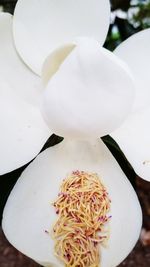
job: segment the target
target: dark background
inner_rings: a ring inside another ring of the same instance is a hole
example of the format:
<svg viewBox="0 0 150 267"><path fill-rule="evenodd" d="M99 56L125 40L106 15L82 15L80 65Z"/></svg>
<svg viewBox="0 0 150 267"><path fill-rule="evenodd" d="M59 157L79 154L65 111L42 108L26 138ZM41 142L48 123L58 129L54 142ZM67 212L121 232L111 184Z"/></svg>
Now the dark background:
<svg viewBox="0 0 150 267"><path fill-rule="evenodd" d="M119 163L121 167L133 185L137 193L142 206L143 214L143 227L141 236L139 241L132 253L128 257L119 267L149 267L150 265L150 183L144 181L137 176L132 168L125 158L124 156L113 140L108 136L103 138L103 140L114 155ZM105 43L105 47L112 50L121 42L133 34L143 29L150 27L150 0L111 0L112 8L112 22L110 26L109 33L107 39ZM38 267L39 265L35 263L20 253L11 246L5 238L0 228L0 267ZM1 222L2 211L8 196L11 190L21 173L25 167L25 166L8 174L0 176L0 220ZM13 13L14 8L17 1L13 0L0 0L0 6L3 11ZM60 138L53 135L46 144L43 149L52 145L53 145L61 140Z"/></svg>

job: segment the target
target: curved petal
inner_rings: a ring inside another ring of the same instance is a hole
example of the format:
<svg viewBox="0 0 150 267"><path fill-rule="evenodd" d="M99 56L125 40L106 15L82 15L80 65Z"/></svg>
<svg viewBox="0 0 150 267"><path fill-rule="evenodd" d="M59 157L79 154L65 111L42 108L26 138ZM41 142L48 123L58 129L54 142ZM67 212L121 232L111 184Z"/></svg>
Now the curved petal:
<svg viewBox="0 0 150 267"><path fill-rule="evenodd" d="M99 136L103 136L111 132L118 127L131 111L134 95L134 83L128 69L124 63L117 58L114 54L99 46L99 43L91 39L79 41L77 46L71 45L68 44L53 52L48 59L50 64L46 61L46 66L44 63L45 76L51 75L51 78L44 93L44 98L42 110L45 118L47 122L50 126L54 133L61 136L75 138L98 138ZM66 57L64 61L62 56ZM49 78L43 77L47 80ZM50 72L47 71L47 67Z"/></svg>
<svg viewBox="0 0 150 267"><path fill-rule="evenodd" d="M6 82L1 82L0 86L0 128L1 126L0 135L0 175L11 171L22 166L27 163L31 160L37 155L48 138L51 134L48 128L44 122L39 109L29 104L21 99L9 86Z"/></svg>
<svg viewBox="0 0 150 267"><path fill-rule="evenodd" d="M119 45L115 51L115 54L126 62L129 66L135 78L136 84L136 97L133 111L136 111L140 109L149 105L150 105L150 89L149 91L150 77L149 73L150 65L150 45L149 47L150 39L150 29L147 29L133 35L125 41Z"/></svg>
<svg viewBox="0 0 150 267"><path fill-rule="evenodd" d="M31 0L19 0L17 3L14 15L14 36L16 47L19 53L28 66L36 73L41 74L41 68L45 59L52 50L63 43L70 41L76 37L81 36L89 36L97 39L102 45L106 37L109 25L110 13L110 7L109 0L71 0L37 0L39 1Z"/></svg>
<svg viewBox="0 0 150 267"><path fill-rule="evenodd" d="M150 181L150 127L149 123L150 113L150 108L148 108L135 113L118 129L113 133L111 135L116 141L124 153L128 160L131 164L137 174L144 179L148 181Z"/></svg>
<svg viewBox="0 0 150 267"><path fill-rule="evenodd" d="M82 170L88 172L96 172L100 176L109 193L112 202L111 209L112 218L110 222L110 237L107 248L102 248L101 253L101 267L115 267L126 257L133 248L139 236L141 227L141 209L136 195L131 185L128 180L124 175L117 163L101 140L94 142L76 142L67 140L54 147L48 149L39 155L29 166L23 173L21 177L18 181L11 194L6 205L3 216L3 229L8 240L18 249L44 266L62 266L63 264L55 257L53 252L54 244L51 236L46 234L45 230L50 229L56 220L56 216L54 208L50 205L54 200L58 194L62 179L68 174L75 170Z"/></svg>
<svg viewBox="0 0 150 267"><path fill-rule="evenodd" d="M11 87L13 91L17 93L18 95L29 103L36 105L40 103L39 99L41 95L40 80L38 76L37 76L28 69L23 63L16 52L15 48L14 48L12 32L12 17L10 14L1 12L0 15L0 88L1 86L1 82L5 81Z"/></svg>

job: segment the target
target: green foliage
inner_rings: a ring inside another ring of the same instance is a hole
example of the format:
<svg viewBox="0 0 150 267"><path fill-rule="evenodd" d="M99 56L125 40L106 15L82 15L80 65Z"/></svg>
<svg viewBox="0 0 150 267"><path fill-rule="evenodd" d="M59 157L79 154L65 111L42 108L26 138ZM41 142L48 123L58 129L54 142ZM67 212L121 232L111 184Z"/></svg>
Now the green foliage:
<svg viewBox="0 0 150 267"><path fill-rule="evenodd" d="M139 8L137 9L137 13L133 15L133 24L138 26L139 29L144 29L150 27L150 0L146 1L141 1L143 2L139 1L139 2L135 7Z"/></svg>
<svg viewBox="0 0 150 267"><path fill-rule="evenodd" d="M119 43L120 43L129 37L133 34L139 31L150 27L150 0L111 0L112 6L112 18L113 16L112 22L110 26L109 32L105 45L106 48L112 51L117 47Z"/></svg>

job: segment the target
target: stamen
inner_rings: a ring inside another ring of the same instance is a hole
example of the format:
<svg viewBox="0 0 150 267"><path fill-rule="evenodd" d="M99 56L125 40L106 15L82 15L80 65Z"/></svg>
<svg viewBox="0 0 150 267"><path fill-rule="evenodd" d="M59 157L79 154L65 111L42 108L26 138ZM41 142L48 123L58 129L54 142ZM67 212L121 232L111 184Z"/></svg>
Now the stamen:
<svg viewBox="0 0 150 267"><path fill-rule="evenodd" d="M72 172L72 174L67 176L67 178L63 180L61 187L61 191L58 196L58 198L53 204L59 217L53 228L53 237L55 241L55 255L64 262L66 267L76 266L83 267L98 267L100 263L100 245L103 245L108 240L109 236L107 224L111 217L109 214L110 208L110 201L106 189L96 173L89 173L77 170Z"/></svg>

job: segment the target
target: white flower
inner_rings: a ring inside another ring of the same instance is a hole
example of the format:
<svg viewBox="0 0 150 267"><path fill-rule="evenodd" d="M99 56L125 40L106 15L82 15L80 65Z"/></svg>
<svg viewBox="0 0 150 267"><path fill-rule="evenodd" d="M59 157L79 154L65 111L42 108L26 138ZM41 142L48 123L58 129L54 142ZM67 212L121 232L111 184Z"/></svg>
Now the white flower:
<svg viewBox="0 0 150 267"><path fill-rule="evenodd" d="M118 142L137 172L144 178L150 177L143 167L148 165L149 158L147 142L145 147L141 147L138 154L139 145L144 143L142 138L145 134L148 142L148 135L144 130L147 125L142 115L136 115L136 110L131 114L134 91L134 79L140 86L141 76L144 80L147 92L148 78L144 76L147 69L143 69L146 61L148 66L147 52L141 57L143 61L139 64L131 58L137 53L143 39L139 38L138 43L134 48L128 48L129 41L116 50L116 54L122 57L124 50L128 52L129 57L125 56L125 59L133 71L133 76L125 63L112 53L99 46L98 42L102 45L106 36L109 24L109 0L37 0L18 0L13 20L13 37L11 33L12 27L12 20L9 14L1 14L0 19L1 47L0 51L1 113L1 136L0 140L1 150L1 174L12 170L24 164L36 156L49 135L53 132L64 137L64 141L40 154L23 173L11 193L5 208L3 218L3 229L9 241L19 250L44 266L63 266L54 255L53 250L54 244L52 238L43 231L51 228L56 216L53 209L49 203L53 201L58 193L61 180L69 173L77 169L89 172L98 172L108 190L112 203L111 210L112 218L110 224L110 237L107 248L102 248L101 267L115 267L127 256L134 246L139 236L142 218L140 206L135 192L113 157L106 147L98 137L111 133ZM142 96L143 100L140 110L145 105L145 101L148 105L148 91L145 99L140 87L136 86L137 102L138 94ZM43 114L49 126L50 130L42 118L40 111L41 105ZM31 70L27 69L19 57L18 53ZM147 40L149 31L141 32ZM137 116L141 120L139 124L133 118ZM138 167L142 156L143 163L142 168ZM139 35L132 38L134 44ZM13 38L17 51L13 48ZM121 125L128 115L129 117L121 127ZM133 122L137 128L132 129ZM33 71L42 77L36 76ZM148 119L148 111L145 112Z"/></svg>

